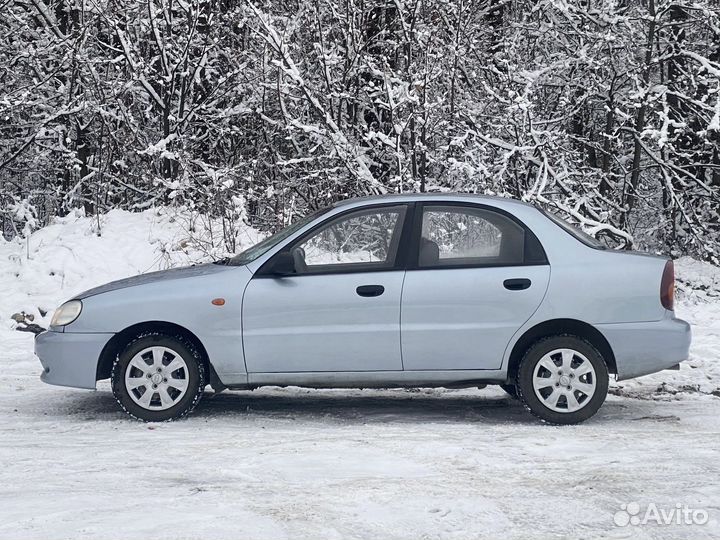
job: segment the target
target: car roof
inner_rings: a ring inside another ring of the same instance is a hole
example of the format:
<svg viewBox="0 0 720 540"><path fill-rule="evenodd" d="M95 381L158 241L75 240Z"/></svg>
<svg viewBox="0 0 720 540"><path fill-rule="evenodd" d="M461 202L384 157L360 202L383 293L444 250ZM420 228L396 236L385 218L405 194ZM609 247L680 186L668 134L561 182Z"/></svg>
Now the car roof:
<svg viewBox="0 0 720 540"><path fill-rule="evenodd" d="M408 202L428 200L433 201L472 201L480 203L484 202L489 203L508 203L534 207L534 205L512 198L499 196L469 193L447 192L425 192L421 193L408 193L376 195L350 198L335 203L332 207L340 207L350 205L356 205L361 206L365 204L392 202Z"/></svg>

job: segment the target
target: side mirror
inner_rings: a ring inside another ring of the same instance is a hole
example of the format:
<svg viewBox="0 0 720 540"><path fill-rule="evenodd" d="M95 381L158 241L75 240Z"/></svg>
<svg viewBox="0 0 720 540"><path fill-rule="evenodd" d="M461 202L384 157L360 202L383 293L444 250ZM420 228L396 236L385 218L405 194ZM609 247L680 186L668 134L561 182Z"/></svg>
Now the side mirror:
<svg viewBox="0 0 720 540"><path fill-rule="evenodd" d="M293 256L290 252L284 251L276 254L268 271L269 274L277 276L285 276L297 273L296 270L295 261Z"/></svg>

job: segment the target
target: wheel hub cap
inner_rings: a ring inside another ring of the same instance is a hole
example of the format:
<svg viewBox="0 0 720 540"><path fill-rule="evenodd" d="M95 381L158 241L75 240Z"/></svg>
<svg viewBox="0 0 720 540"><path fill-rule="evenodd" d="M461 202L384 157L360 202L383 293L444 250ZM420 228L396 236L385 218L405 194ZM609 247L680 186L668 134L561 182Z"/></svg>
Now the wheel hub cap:
<svg viewBox="0 0 720 540"><path fill-rule="evenodd" d="M142 350L131 359L126 369L124 382L128 394L135 403L147 410L166 410L180 401L186 393L188 388L189 371L186 363L180 354L167 347L154 346Z"/></svg>
<svg viewBox="0 0 720 540"><path fill-rule="evenodd" d="M590 402L595 392L596 386L596 373L590 361L580 352L570 349L556 349L544 355L537 363L534 369L532 382L535 394L544 406L555 412L568 413L580 410Z"/></svg>

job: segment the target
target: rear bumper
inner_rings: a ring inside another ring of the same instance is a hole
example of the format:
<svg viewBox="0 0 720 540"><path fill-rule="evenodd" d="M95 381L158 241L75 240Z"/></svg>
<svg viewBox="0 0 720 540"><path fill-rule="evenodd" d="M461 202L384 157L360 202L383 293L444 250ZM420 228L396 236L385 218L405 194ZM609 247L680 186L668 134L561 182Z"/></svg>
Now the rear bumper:
<svg viewBox="0 0 720 540"><path fill-rule="evenodd" d="M114 334L108 333L76 333L47 331L37 335L35 339L35 353L44 368L40 379L47 384L89 389L96 389L96 374L99 357L105 345Z"/></svg>
<svg viewBox="0 0 720 540"><path fill-rule="evenodd" d="M654 322L610 324L600 324L595 327L606 337L613 351L616 361L618 373L618 380L623 380L653 373L666 369L672 368L682 361L687 360L691 341L691 329L689 324L683 320L668 316L667 318Z"/></svg>

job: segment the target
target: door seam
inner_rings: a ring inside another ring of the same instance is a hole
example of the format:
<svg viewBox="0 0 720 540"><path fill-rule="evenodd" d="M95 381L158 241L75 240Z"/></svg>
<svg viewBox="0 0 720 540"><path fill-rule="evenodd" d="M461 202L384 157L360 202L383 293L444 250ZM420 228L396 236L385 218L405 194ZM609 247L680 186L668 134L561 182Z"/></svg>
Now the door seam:
<svg viewBox="0 0 720 540"><path fill-rule="evenodd" d="M401 370L404 371L403 347L402 344L402 315L404 292L404 285L407 274L407 270L405 270L403 274L403 278L401 286L400 297L399 322L399 344L400 350Z"/></svg>
<svg viewBox="0 0 720 540"><path fill-rule="evenodd" d="M241 299L240 321L241 343L242 353L243 359L243 363L245 367L245 371L246 381L250 380L249 379L249 373L247 363L247 359L245 349L245 343L244 320L244 311L245 297L247 290L251 283L255 278L254 274L248 281L244 287Z"/></svg>

